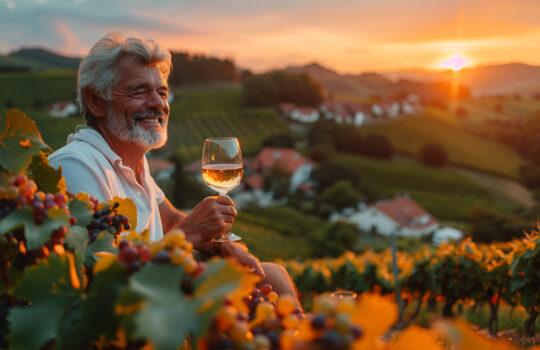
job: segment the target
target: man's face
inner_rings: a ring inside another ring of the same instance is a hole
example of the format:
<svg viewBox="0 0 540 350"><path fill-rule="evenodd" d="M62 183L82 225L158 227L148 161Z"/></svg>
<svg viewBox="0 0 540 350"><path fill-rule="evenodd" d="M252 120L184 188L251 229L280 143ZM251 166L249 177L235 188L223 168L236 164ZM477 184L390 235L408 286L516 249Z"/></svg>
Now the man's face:
<svg viewBox="0 0 540 350"><path fill-rule="evenodd" d="M128 143L134 143L149 149L158 148L164 145L167 139L167 128L170 109L167 101L168 93L167 75L162 73L157 65L151 66L128 60L123 60L117 66L117 82L112 90L112 98L105 121L106 128L121 141Z"/></svg>

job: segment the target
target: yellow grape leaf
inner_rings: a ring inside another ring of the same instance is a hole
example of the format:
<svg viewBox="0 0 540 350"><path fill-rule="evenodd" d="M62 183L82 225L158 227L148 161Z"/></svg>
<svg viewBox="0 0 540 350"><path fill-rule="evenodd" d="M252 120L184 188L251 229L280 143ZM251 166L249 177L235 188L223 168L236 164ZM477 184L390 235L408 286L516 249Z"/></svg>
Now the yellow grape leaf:
<svg viewBox="0 0 540 350"><path fill-rule="evenodd" d="M107 200L111 205L117 202L119 203L119 207L117 209L117 214L124 215L128 217L132 228L135 228L137 225L137 209L134 203L131 199L127 198L121 198L116 196L111 200Z"/></svg>
<svg viewBox="0 0 540 350"><path fill-rule="evenodd" d="M436 343L436 336L438 335L431 330L422 328L415 325L411 325L401 333L398 337L396 341L389 346L389 350L415 350L419 349L426 350L444 350L441 344Z"/></svg>
<svg viewBox="0 0 540 350"><path fill-rule="evenodd" d="M135 243L150 243L150 233L148 229L143 230L141 233L137 233L135 229L134 228L130 230L128 234L122 234L121 238L127 240L133 241Z"/></svg>
<svg viewBox="0 0 540 350"><path fill-rule="evenodd" d="M474 332L466 322L461 320L460 320L450 322L446 321L439 321L434 325L434 329L444 334L450 341L455 348L461 350L476 350L480 349L501 350L515 350L520 349L505 340L491 340L486 338L482 335Z"/></svg>
<svg viewBox="0 0 540 350"><path fill-rule="evenodd" d="M355 307L352 318L353 323L359 326L363 329L364 335L353 344L353 349L375 349L382 348L384 344L378 339L398 320L398 313L397 306L389 297L385 297L375 294L366 293L359 296L359 300Z"/></svg>
<svg viewBox="0 0 540 350"><path fill-rule="evenodd" d="M96 274L107 269L111 265L116 261L116 255L108 252L99 252L94 254L98 258L94 266L93 273Z"/></svg>

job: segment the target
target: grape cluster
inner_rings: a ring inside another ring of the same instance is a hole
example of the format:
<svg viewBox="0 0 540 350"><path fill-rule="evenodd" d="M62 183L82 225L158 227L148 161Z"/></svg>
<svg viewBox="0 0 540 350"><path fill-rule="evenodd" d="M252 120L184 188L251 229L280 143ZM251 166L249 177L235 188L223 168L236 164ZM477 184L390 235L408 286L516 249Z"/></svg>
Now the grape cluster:
<svg viewBox="0 0 540 350"><path fill-rule="evenodd" d="M270 285L265 285L259 289L255 289L245 300L249 307L249 314L237 310L231 303L226 301L224 306L220 309L213 322L210 336L205 340L208 348L213 350L236 349L274 350L278 349L289 350L303 350L350 349L355 341L362 337L362 329L353 323L351 319L355 306L350 300L336 301L327 297L317 299L314 303L313 313L304 315L300 309L296 307L294 297L290 295L277 295Z"/></svg>
<svg viewBox="0 0 540 350"><path fill-rule="evenodd" d="M186 274L182 287L186 293L191 293L191 281L205 270L206 266L204 262L198 263L193 257L191 253L193 247L191 243L185 239L184 233L180 231L173 231L162 240L155 242L149 246L142 243L136 244L128 240L121 240L118 246L118 260L127 266L130 272L136 272L145 264L149 262L160 264L167 264L182 265Z"/></svg>
<svg viewBox="0 0 540 350"><path fill-rule="evenodd" d="M69 215L69 210L67 204L67 196L62 193L51 194L39 191L35 181L22 174L10 177L5 185L0 187L0 219L5 217L15 210L21 209L30 206L32 209L34 224L38 226L42 225L46 218L49 210L54 209L60 209L66 211ZM27 263L33 263L35 260L45 258L49 255L49 251L54 249L56 245L61 245L68 232L67 226L63 226L54 230L48 242L42 247L26 252L24 235L22 231L16 231L12 234L19 243L21 253L27 255ZM76 217L70 217L70 225L76 224Z"/></svg>
<svg viewBox="0 0 540 350"><path fill-rule="evenodd" d="M140 243L136 244L131 241L127 240L121 240L118 246L118 260L125 265L132 274L137 271L149 261L151 260L151 253L150 249L147 245Z"/></svg>
<svg viewBox="0 0 540 350"><path fill-rule="evenodd" d="M96 207L91 223L87 227L89 235L88 243L91 244L96 240L100 232L104 231L108 231L116 237L125 230L130 230L131 228L128 217L117 212L120 203L116 202L110 206L107 202L104 208L100 210Z"/></svg>
<svg viewBox="0 0 540 350"><path fill-rule="evenodd" d="M192 254L193 246L191 242L187 241L183 232L178 230L172 232L165 236L163 240L153 243L150 247L151 251L152 261L156 263L170 263L183 266L185 272L189 275L198 275L203 272L205 264L199 264L194 258Z"/></svg>

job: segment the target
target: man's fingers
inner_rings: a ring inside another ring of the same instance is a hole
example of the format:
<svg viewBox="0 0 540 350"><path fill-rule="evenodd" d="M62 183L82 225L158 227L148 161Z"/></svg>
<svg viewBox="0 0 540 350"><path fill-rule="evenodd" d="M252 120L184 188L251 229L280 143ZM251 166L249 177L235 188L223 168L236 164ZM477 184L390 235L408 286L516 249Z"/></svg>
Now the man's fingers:
<svg viewBox="0 0 540 350"><path fill-rule="evenodd" d="M220 213L226 215L233 216L235 219L237 216L237 212L235 208L231 206L223 205L222 204L219 208Z"/></svg>
<svg viewBox="0 0 540 350"><path fill-rule="evenodd" d="M235 219L235 216L227 215L223 215L223 221L230 224L234 223Z"/></svg>
<svg viewBox="0 0 540 350"><path fill-rule="evenodd" d="M223 205L234 206L234 203L230 197L226 195L222 195L222 196L217 197L216 202Z"/></svg>

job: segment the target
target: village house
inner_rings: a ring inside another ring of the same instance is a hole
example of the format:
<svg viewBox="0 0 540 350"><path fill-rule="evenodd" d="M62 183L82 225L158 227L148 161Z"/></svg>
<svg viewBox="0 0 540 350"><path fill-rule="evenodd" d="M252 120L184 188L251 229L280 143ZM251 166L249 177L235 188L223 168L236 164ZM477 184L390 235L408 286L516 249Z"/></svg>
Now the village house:
<svg viewBox="0 0 540 350"><path fill-rule="evenodd" d="M49 110L49 114L54 117L62 118L70 116L75 114L79 111L77 107L74 103L66 101L61 101L53 104Z"/></svg>
<svg viewBox="0 0 540 350"><path fill-rule="evenodd" d="M291 176L289 188L289 192L293 193L299 188L310 189L310 174L314 167L314 163L309 159L305 157L295 150L286 148L274 148L268 147L262 149L252 162L250 167L254 174L245 177L246 189L262 189L264 175L268 175L273 167L280 167L283 171Z"/></svg>
<svg viewBox="0 0 540 350"><path fill-rule="evenodd" d="M346 217L333 216L331 220L342 220L356 224L361 231L376 233L387 236L394 234L398 236L409 237L420 237L431 233L438 229L439 225L436 219L431 215L415 201L407 196L400 196L393 199L380 201L366 207Z"/></svg>

